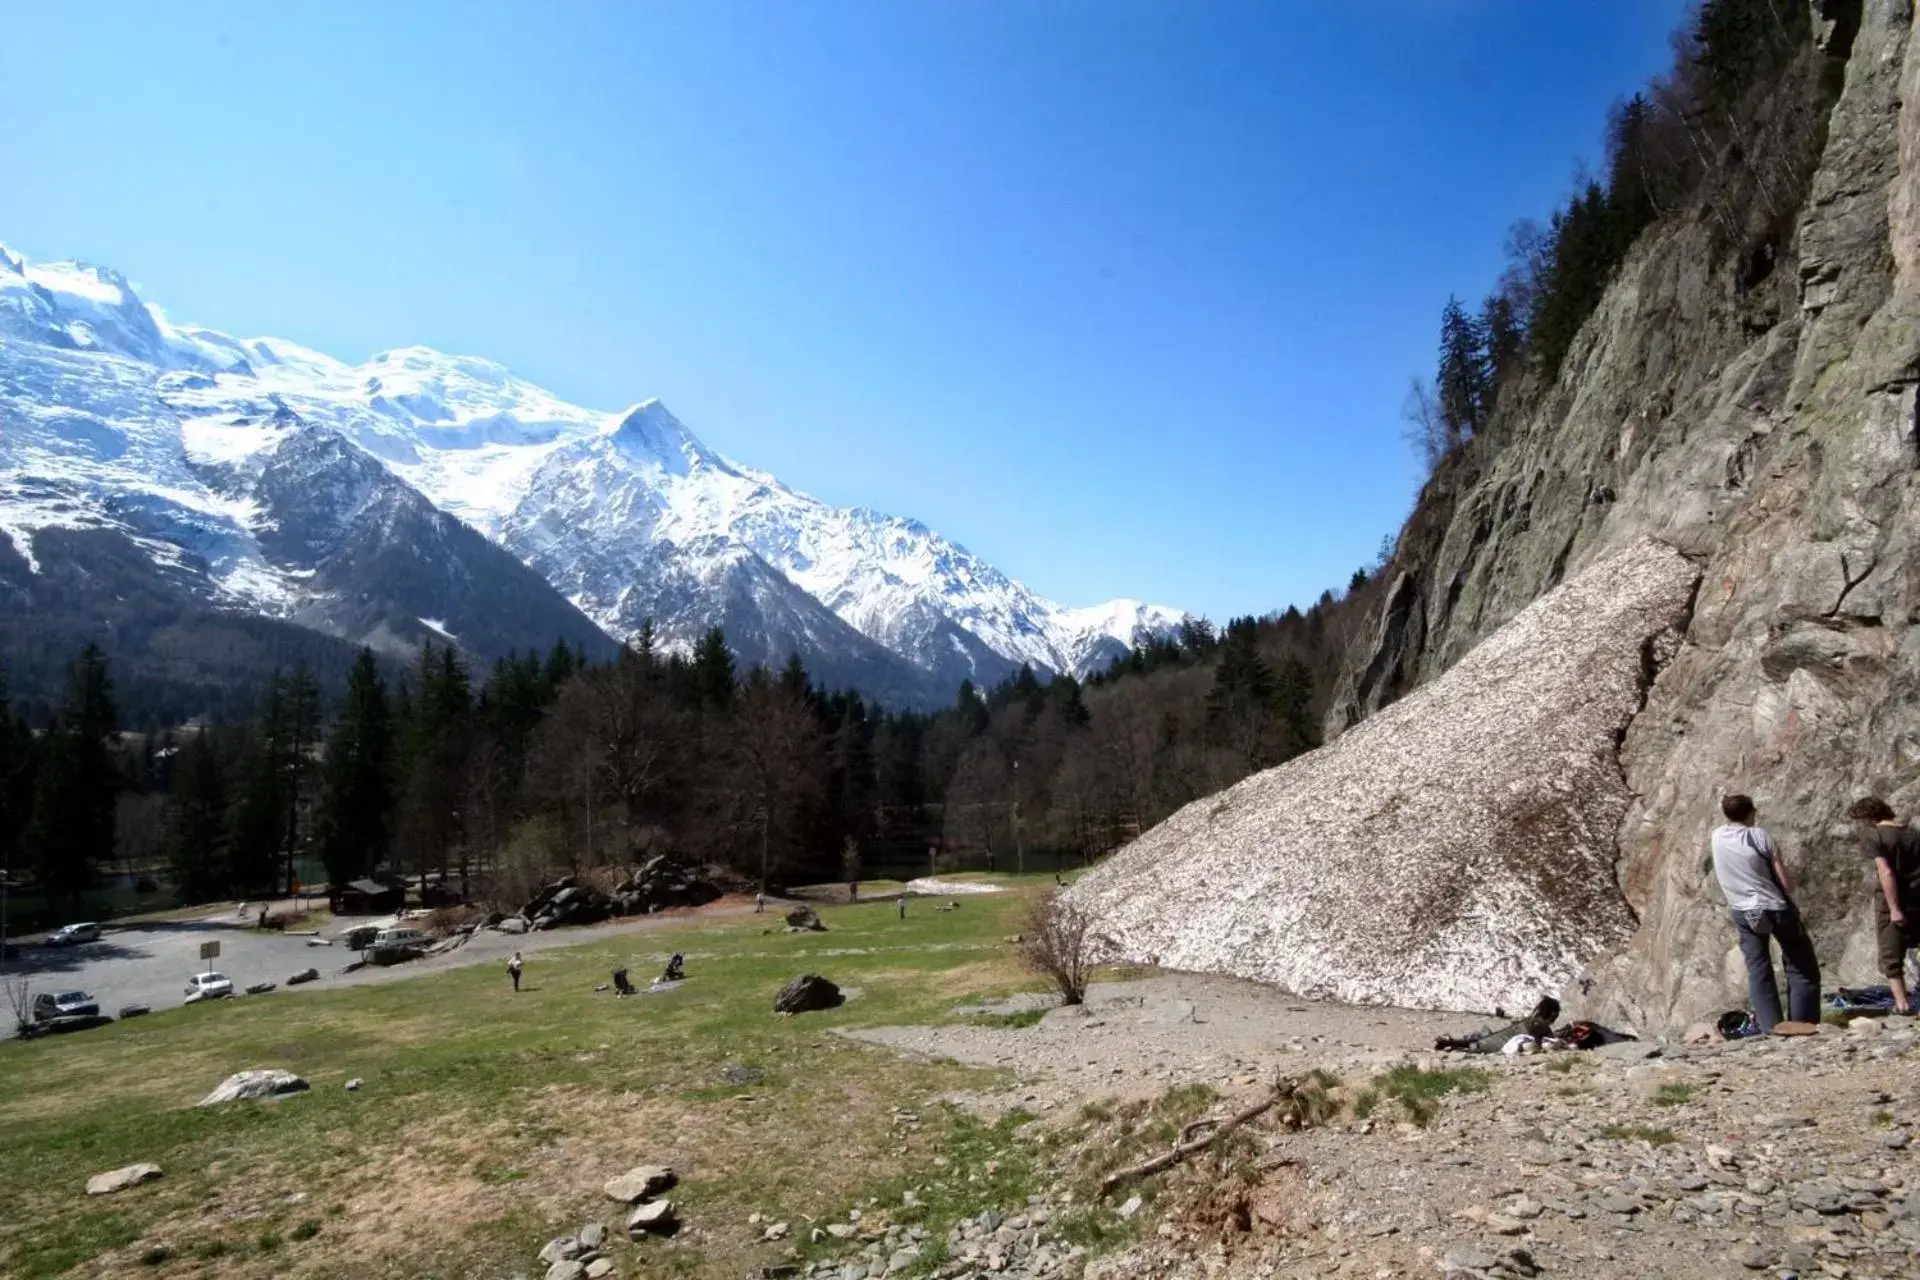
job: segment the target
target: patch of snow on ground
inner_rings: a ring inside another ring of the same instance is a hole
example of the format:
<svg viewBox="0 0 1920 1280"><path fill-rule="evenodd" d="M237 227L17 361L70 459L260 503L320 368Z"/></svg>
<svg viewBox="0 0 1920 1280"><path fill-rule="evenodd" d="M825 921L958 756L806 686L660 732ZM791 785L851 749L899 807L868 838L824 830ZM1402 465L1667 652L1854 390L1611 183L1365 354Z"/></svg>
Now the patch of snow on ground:
<svg viewBox="0 0 1920 1280"><path fill-rule="evenodd" d="M438 634L450 643L457 643L456 638L447 628L444 620L421 617L419 620L421 624Z"/></svg>
<svg viewBox="0 0 1920 1280"><path fill-rule="evenodd" d="M906 882L903 887L908 891L928 896L958 896L1002 893L1006 891L1004 886L979 882L932 877L922 877Z"/></svg>

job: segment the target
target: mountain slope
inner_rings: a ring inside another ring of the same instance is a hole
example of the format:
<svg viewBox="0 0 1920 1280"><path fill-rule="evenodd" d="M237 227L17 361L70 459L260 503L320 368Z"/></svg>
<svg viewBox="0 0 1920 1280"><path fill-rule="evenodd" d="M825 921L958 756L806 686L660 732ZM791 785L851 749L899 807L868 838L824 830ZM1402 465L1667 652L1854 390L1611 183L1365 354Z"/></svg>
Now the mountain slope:
<svg viewBox="0 0 1920 1280"><path fill-rule="evenodd" d="M288 420L336 433L435 504L529 564L610 634L629 636L650 616L667 645L686 647L709 625L724 623L744 658L777 661L797 651L823 676L907 702L943 702L962 678L994 682L1025 664L1077 674L1104 663L1144 633L1177 625L1179 612L1123 601L1073 611L1046 601L961 547L914 521L824 503L716 454L655 400L612 415L568 404L489 361L414 348L385 352L356 367L277 339L244 339L167 322L112 270L73 263L33 264L0 249L0 402L34 429L0 445L0 527L22 532L63 522L73 480L175 508L141 544L163 559L176 531L214 563L217 586L235 600L269 612L292 609L287 582L234 527L256 517L257 495L240 483L197 492L206 477L249 470ZM284 499L271 520L291 518Z"/></svg>

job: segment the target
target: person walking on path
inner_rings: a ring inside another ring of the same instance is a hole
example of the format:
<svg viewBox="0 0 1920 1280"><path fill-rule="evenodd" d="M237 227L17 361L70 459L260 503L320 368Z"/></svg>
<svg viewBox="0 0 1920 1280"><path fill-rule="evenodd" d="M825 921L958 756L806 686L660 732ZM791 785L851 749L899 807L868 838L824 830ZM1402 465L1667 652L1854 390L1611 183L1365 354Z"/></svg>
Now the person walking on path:
<svg viewBox="0 0 1920 1280"><path fill-rule="evenodd" d="M1851 818L1866 825L1863 842L1866 854L1872 861L1876 877L1875 902L1879 967L1894 999L1895 1012L1910 1016L1914 1011L1905 981L1904 967L1907 951L1920 943L1920 834L1898 820L1891 806L1880 796L1867 796L1855 801L1848 811Z"/></svg>
<svg viewBox="0 0 1920 1280"><path fill-rule="evenodd" d="M1779 849L1766 830L1756 825L1756 809L1750 797L1736 793L1723 798L1722 809L1728 822L1712 831L1711 858L1715 876L1727 901L1746 967L1750 1002L1762 1032L1771 1033L1782 1020L1782 1008L1768 939L1778 943L1788 986L1788 1014L1794 1022L1817 1024L1820 1018L1820 974L1814 948L1799 912L1792 901L1793 881Z"/></svg>
<svg viewBox="0 0 1920 1280"><path fill-rule="evenodd" d="M520 953L516 951L509 960L507 966L514 992L518 993L521 988L521 978L523 966L523 961Z"/></svg>

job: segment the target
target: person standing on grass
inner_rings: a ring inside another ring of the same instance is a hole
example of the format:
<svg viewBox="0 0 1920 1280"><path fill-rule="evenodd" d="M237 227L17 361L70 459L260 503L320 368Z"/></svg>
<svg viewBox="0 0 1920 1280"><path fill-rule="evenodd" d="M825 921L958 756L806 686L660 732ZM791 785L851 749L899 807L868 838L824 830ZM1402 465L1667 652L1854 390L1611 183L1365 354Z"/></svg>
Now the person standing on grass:
<svg viewBox="0 0 1920 1280"><path fill-rule="evenodd" d="M1780 851L1766 830L1756 825L1756 809L1750 796L1735 794L1725 796L1721 806L1728 823L1713 830L1710 855L1715 876L1727 901L1746 967L1749 994L1756 1021L1767 1034L1783 1019L1780 996L1773 968L1769 939L1778 943L1788 983L1788 1013L1794 1022L1818 1023L1820 1016L1820 973L1814 949L1798 909L1792 902L1793 882Z"/></svg>
<svg viewBox="0 0 1920 1280"><path fill-rule="evenodd" d="M523 961L520 953L516 951L509 960L507 966L514 992L518 993L521 988L521 980Z"/></svg>
<svg viewBox="0 0 1920 1280"><path fill-rule="evenodd" d="M1892 993L1897 1014L1910 1015L1914 1012L1905 982L1904 968L1907 951L1920 943L1920 834L1898 820L1891 806L1879 796L1867 796L1853 802L1848 815L1865 826L1863 842L1866 854L1872 861L1876 877L1875 904L1879 969Z"/></svg>

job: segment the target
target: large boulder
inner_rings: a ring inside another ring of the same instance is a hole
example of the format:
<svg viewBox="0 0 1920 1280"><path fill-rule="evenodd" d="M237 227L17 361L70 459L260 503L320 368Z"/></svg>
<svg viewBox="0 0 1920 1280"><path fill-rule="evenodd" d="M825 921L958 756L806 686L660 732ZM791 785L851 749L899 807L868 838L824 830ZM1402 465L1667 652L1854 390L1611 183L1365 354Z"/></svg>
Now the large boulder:
<svg viewBox="0 0 1920 1280"><path fill-rule="evenodd" d="M1320 748L1186 807L1076 883L1067 899L1087 912L1102 957L1239 975L1319 998L1461 1010L1530 1005L1542 994L1559 991L1593 956L1629 937L1636 923L1614 876L1616 832L1631 800L1617 760L1619 741L1689 615L1698 573L1685 556L1648 539L1591 568L1528 608L1438 679Z"/></svg>
<svg viewBox="0 0 1920 1280"><path fill-rule="evenodd" d="M787 913L785 917L786 924L792 929L806 931L825 931L826 927L813 907L803 905Z"/></svg>
<svg viewBox="0 0 1920 1280"><path fill-rule="evenodd" d="M308 1083L296 1074L280 1069L258 1069L239 1072L230 1076L198 1104L203 1107L236 1101L261 1099L303 1091L309 1088Z"/></svg>
<svg viewBox="0 0 1920 1280"><path fill-rule="evenodd" d="M142 1162L93 1176L86 1182L86 1193L91 1196L111 1194L163 1176L161 1168L155 1164Z"/></svg>
<svg viewBox="0 0 1920 1280"><path fill-rule="evenodd" d="M774 1007L776 1013L798 1013L833 1008L843 1003L843 996L836 984L818 975L809 974L795 978L785 985L776 996Z"/></svg>
<svg viewBox="0 0 1920 1280"><path fill-rule="evenodd" d="M287 980L288 986L305 984L318 980L320 976L318 969L310 967L291 976Z"/></svg>

